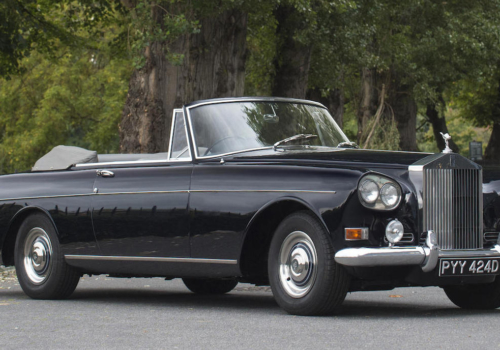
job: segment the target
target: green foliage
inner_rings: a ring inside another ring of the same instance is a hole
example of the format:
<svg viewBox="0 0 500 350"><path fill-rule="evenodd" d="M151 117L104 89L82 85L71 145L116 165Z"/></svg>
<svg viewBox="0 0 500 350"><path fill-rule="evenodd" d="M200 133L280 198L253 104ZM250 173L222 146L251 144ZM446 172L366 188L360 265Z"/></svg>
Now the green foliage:
<svg viewBox="0 0 500 350"><path fill-rule="evenodd" d="M132 70L131 62L116 52L120 52L113 46L120 32L120 23L118 15L115 23L108 22L105 26L106 32L94 48L82 47L76 49L55 41L51 49L55 58L48 57L44 52L32 51L30 56L23 59L18 65L25 73L6 79L0 79L0 172L24 171L30 169L38 158L58 144L74 145L93 149L103 153L119 151L118 128ZM87 31L76 33L82 38L91 34ZM96 26L95 31L104 29Z"/></svg>
<svg viewBox="0 0 500 350"><path fill-rule="evenodd" d="M180 1L175 1L153 2L145 0L141 0L129 11L128 18L127 31L130 50L130 54L133 60L134 67L138 69L142 68L146 62L145 49L155 42L167 43L166 47L184 34L195 33L199 32L199 21L188 15L178 11L184 11L189 13L187 6L181 6ZM168 51L164 53L168 59L175 64L181 64L183 59L183 55L173 52Z"/></svg>
<svg viewBox="0 0 500 350"><path fill-rule="evenodd" d="M66 51L56 65L36 53L22 62L28 72L21 77L16 77L9 81L0 81L0 130L3 130L0 141L0 154L6 155L1 161L0 168L5 172L29 169L39 157L58 144L74 145L96 150L102 153L115 152L119 150L118 129L122 110L128 88L128 81L131 71L130 63L121 59L114 59L100 66L96 64L94 55L87 52L77 55Z"/></svg>
<svg viewBox="0 0 500 350"><path fill-rule="evenodd" d="M399 150L399 132L396 123L394 119L385 118L381 118L377 124L375 124L376 121L374 117L368 124L366 128L363 133L362 140L366 140L370 132L374 130L373 134L366 147L368 149L391 150ZM364 147L364 144L360 144L359 147Z"/></svg>
<svg viewBox="0 0 500 350"><path fill-rule="evenodd" d="M353 141L357 139L357 135L358 129L356 111L356 105L355 107L352 101L345 105L345 111L343 121L343 131L348 138Z"/></svg>
<svg viewBox="0 0 500 350"><path fill-rule="evenodd" d="M58 42L73 48L85 46L91 47L92 43L88 39L104 33L95 30L97 26L107 22L112 18L116 6L114 2L103 0L1 0L0 5L0 76L9 77L13 74L18 74L24 71L21 62L24 57L28 57L33 50L54 58L57 53ZM87 35L82 37L82 29Z"/></svg>
<svg viewBox="0 0 500 350"><path fill-rule="evenodd" d="M472 121L477 126L486 126L490 125L494 122L491 118L493 109L498 95L499 83L498 75L500 74L500 71L493 74L480 80L472 79L458 81L450 87L449 92L452 99L450 106L460 111L460 116L465 119Z"/></svg>
<svg viewBox="0 0 500 350"><path fill-rule="evenodd" d="M195 0L191 1L173 0L154 1L146 0L137 0L127 13L126 31L129 54L133 61L134 68L139 69L143 68L146 62L147 50L155 43L161 43L166 57L170 62L176 65L181 65L184 59L183 55L171 49L170 45L183 35L200 33L201 22L205 17L215 16L223 11L236 8L246 11L254 11L266 7L269 2L261 0L246 1L242 0L229 0L213 1Z"/></svg>
<svg viewBox="0 0 500 350"><path fill-rule="evenodd" d="M247 47L250 54L247 60L246 65L245 94L251 96L268 96L271 94L272 80L275 68L273 62L276 52L277 43L275 33L277 27L277 23L273 15L274 4L271 2L267 2L257 11L253 11L249 13L247 34Z"/></svg>
<svg viewBox="0 0 500 350"><path fill-rule="evenodd" d="M132 69L142 69L146 61L145 56L155 43L161 43L169 62L181 65L184 57L171 47L182 35L198 33L204 19L230 9L237 9L248 13L246 79L246 95L269 95L275 74L275 61L279 61L280 38L276 34L277 27L276 10L280 5L294 8L293 20L289 22L296 42L313 47L308 86L327 92L331 89L341 89L345 96L344 130L351 140L357 139L357 115L360 98L360 73L363 68L374 68L378 75L376 84L386 83L390 93L397 93L391 85L395 73L422 108L444 92L448 103L445 112L450 132L463 153L467 153L469 140L476 139L486 145L492 120L491 113L498 93L500 45L500 1L370 0L223 0L217 1L195 0L140 0L119 2L108 0L2 0L0 4L0 76L7 78L0 80L0 172L28 169L41 154L58 144L78 145L103 152L118 151L118 127ZM369 146L373 148L398 149L398 135L393 120L382 117ZM437 151L433 134L421 109L417 122L419 147L423 151ZM374 126L368 125L365 134Z"/></svg>
<svg viewBox="0 0 500 350"><path fill-rule="evenodd" d="M474 141L482 142L483 148L483 155L486 148L491 132L490 128L478 127L474 126L469 119L463 117L463 110L450 107L448 107L443 113L447 121L447 126L450 134L460 150L460 154L466 157L469 157L469 142ZM418 133L418 138L420 141L418 145L420 150L424 152L434 153L442 151L437 148L432 128L424 124L423 128ZM419 123L425 121L425 117L421 113L419 116Z"/></svg>

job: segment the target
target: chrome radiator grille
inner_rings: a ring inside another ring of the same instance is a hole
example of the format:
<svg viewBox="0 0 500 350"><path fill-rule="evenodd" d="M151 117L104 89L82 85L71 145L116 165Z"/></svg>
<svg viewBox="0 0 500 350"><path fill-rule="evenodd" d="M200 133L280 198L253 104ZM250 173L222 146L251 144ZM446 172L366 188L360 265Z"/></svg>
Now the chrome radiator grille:
<svg viewBox="0 0 500 350"><path fill-rule="evenodd" d="M475 169L425 169L423 185L423 224L424 232L431 230L436 232L441 249L479 249L483 247L482 182L482 171Z"/></svg>

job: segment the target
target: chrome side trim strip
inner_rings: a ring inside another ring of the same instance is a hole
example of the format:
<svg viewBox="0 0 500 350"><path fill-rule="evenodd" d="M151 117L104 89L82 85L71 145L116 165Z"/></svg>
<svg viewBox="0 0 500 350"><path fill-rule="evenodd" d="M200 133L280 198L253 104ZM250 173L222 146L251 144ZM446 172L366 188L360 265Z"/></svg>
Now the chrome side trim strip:
<svg viewBox="0 0 500 350"><path fill-rule="evenodd" d="M65 255L65 259L70 260L83 260L106 261L126 261L149 262L165 262L188 263L196 263L219 264L226 264L233 265L237 264L237 260L227 259L215 259L193 258L155 257L128 256L108 256L86 255Z"/></svg>
<svg viewBox="0 0 500 350"><path fill-rule="evenodd" d="M191 190L188 192L216 192L214 193L223 192L262 192L279 193L277 192L286 193L315 193L332 194L336 194L336 191L329 191L309 190Z"/></svg>
<svg viewBox="0 0 500 350"><path fill-rule="evenodd" d="M74 197L79 197L95 195L93 193L89 193L87 194L80 194L60 195L46 196L28 197L10 198L4 199L0 199L0 201L15 201L33 199L42 199L55 198Z"/></svg>
<svg viewBox="0 0 500 350"><path fill-rule="evenodd" d="M33 199L61 198L68 197L79 197L97 195L120 195L143 194L156 194L179 193L225 193L223 192L232 193L245 193L249 192L264 193L309 193L332 194L336 194L336 191L305 190L171 190L167 191L147 191L125 192L116 192L104 193L100 192L96 193L81 194L59 195L49 196L27 197L0 199L0 201L15 201Z"/></svg>
<svg viewBox="0 0 500 350"><path fill-rule="evenodd" d="M96 163L84 163L76 164L74 167L78 168L83 167L96 167L94 166L102 167L114 165L144 164L157 163L169 163L169 159L160 159L156 160L147 160L125 161L108 162ZM186 160L187 163L191 160Z"/></svg>
<svg viewBox="0 0 500 350"><path fill-rule="evenodd" d="M96 193L96 195L118 195L141 194L151 194L174 193L246 193L250 192L263 193L311 193L336 194L336 191L327 191L305 190L172 190L170 191L148 191L128 192L124 192Z"/></svg>
<svg viewBox="0 0 500 350"><path fill-rule="evenodd" d="M99 192L95 194L97 195L120 195L139 194L157 194L176 193L188 193L191 191L187 190L171 190L169 191L146 191L126 192L115 192L103 193Z"/></svg>

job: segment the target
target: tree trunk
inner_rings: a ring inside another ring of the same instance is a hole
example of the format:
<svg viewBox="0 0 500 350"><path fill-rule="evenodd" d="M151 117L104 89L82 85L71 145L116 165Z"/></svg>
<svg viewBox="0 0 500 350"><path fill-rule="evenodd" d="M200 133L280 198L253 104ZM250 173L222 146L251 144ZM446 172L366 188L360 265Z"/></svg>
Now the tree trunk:
<svg viewBox="0 0 500 350"><path fill-rule="evenodd" d="M303 44L295 40L295 35L298 30L302 22L300 16L293 6L287 6L281 5L275 12L275 17L278 23L276 34L278 38L277 54L274 62L275 68L275 72L274 82L272 88L272 96L285 97L304 99L306 95L312 51L312 46Z"/></svg>
<svg viewBox="0 0 500 350"><path fill-rule="evenodd" d="M234 10L228 10L216 15L200 20L201 29L200 33L183 35L168 47L171 53L184 54L182 65L174 65L166 59L166 43L153 42L145 51L146 63L144 67L135 71L131 77L128 94L120 127L120 148L122 153L149 153L167 151L169 143L169 134L173 109L193 101L208 98L241 96L244 92L247 14ZM159 23L163 22L164 10L158 7L153 7L153 18Z"/></svg>
<svg viewBox="0 0 500 350"><path fill-rule="evenodd" d="M492 109L492 114L491 119L493 122L493 127L489 142L486 148L484 158L485 160L499 162L500 160L500 80L497 92L497 98L495 103Z"/></svg>
<svg viewBox="0 0 500 350"><path fill-rule="evenodd" d="M416 127L418 106L414 98L413 98L411 86L402 82L400 73L391 68L391 82L392 84L388 102L394 117L399 134L399 148L403 151L418 151L416 136Z"/></svg>
<svg viewBox="0 0 500 350"><path fill-rule="evenodd" d="M307 91L306 98L313 101L319 102L326 106L341 129L343 126L344 106L345 100L345 96L343 91L339 89L330 90L326 96L323 96L320 89L315 88L313 89L308 89Z"/></svg>
<svg viewBox="0 0 500 350"><path fill-rule="evenodd" d="M408 86L402 85L395 94L390 104L394 113L394 116L400 136L399 145L400 150L407 151L418 151L416 139L417 104L412 96Z"/></svg>
<svg viewBox="0 0 500 350"><path fill-rule="evenodd" d="M441 117L440 118L436 103L429 101L427 104L426 115L433 128L433 132L437 145L438 149L441 151L445 149L445 143L443 138L440 133L442 132L443 134L448 133L445 116ZM450 147L455 153L459 153L459 148L453 140L452 138L449 142Z"/></svg>
<svg viewBox="0 0 500 350"><path fill-rule="evenodd" d="M378 98L378 94L376 88L376 70L374 69L363 68L361 74L361 81L360 104L357 113L358 128L357 141L358 144L361 144L364 132L371 118L375 115L377 108Z"/></svg>
<svg viewBox="0 0 500 350"><path fill-rule="evenodd" d="M500 122L496 121L493 125L491 136L485 151L484 159L488 161L495 161L496 163L500 162Z"/></svg>

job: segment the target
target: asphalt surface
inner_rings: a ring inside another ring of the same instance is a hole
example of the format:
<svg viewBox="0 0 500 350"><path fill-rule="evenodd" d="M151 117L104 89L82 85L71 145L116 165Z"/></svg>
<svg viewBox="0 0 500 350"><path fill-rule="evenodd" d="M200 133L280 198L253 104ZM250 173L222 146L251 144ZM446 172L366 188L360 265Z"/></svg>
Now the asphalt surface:
<svg viewBox="0 0 500 350"><path fill-rule="evenodd" d="M0 349L237 349L461 349L500 348L500 309L492 311L467 311L455 307L440 288L411 288L380 292L361 292L348 294L341 315L326 317L301 317L288 315L277 306L269 288L240 284L229 294L222 296L200 296L189 293L180 280L166 281L159 279L115 279L102 276L84 277L71 298L63 301L47 301L33 300L24 295L14 275L0 271Z"/></svg>

